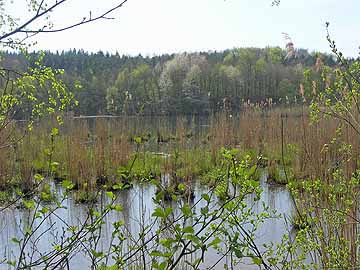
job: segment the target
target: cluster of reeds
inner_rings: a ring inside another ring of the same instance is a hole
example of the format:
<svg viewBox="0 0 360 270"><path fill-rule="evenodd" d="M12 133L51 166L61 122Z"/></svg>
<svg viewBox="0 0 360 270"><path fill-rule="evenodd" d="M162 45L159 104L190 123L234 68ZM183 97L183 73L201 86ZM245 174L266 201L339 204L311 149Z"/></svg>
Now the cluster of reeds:
<svg viewBox="0 0 360 270"><path fill-rule="evenodd" d="M118 168L127 164L131 154L131 148L130 144L123 134L116 133L112 133L109 129L106 121L96 120L92 131L87 121L75 120L72 127L68 130L68 134L63 135L58 139L64 143L66 148L57 150L59 154L57 156L60 160L57 162L66 164L65 170L62 174L66 178L70 180L74 183L74 188L87 193L96 192L97 186L102 186L109 183L116 184L117 172ZM67 158L61 161L62 156ZM64 150L66 154L64 156Z"/></svg>
<svg viewBox="0 0 360 270"><path fill-rule="evenodd" d="M138 118L101 119L67 119L56 136L50 135L53 122L44 122L36 125L33 132L21 139L23 127L18 127L18 139L5 147L0 147L0 191L10 189L15 186L23 193L31 191L36 184L35 173L40 173L58 180L70 180L76 192L75 199L81 202L88 202L95 198L94 194L101 188L112 189L121 184L130 184L134 181L150 181L158 183L158 195L167 201L179 196L189 200L193 198L192 181L201 178L205 184L214 184L210 176L220 165L220 154L222 148L236 148L239 153L250 157L252 163L264 168L268 173L270 183L287 184L291 180L291 191L298 195L297 210L301 209L294 218L294 226L299 230L314 227L315 234L321 231L339 247L349 248L351 256L356 256L357 223L350 218L357 216L358 185L356 174L359 165L360 147L358 136L353 129L336 119L323 119L317 122L310 122L309 110L301 107L264 109L251 107L237 115L231 115L227 112L220 113L207 119L203 127L194 125L194 119L178 118L172 123L168 121L161 122ZM327 243L322 239L318 239L322 254L326 254ZM43 185L44 200L51 192L50 185ZM328 209L347 210L346 215L335 215ZM228 190L228 183L223 181L224 190ZM323 262L330 260L330 256L324 255ZM3 131L0 136L7 136Z"/></svg>
<svg viewBox="0 0 360 270"><path fill-rule="evenodd" d="M130 181L138 179L161 179L162 175L171 175L174 183L188 182L205 175L217 165L220 148L237 148L241 152L249 154L263 167L267 167L270 175L276 183L286 183L286 178L326 178L337 164L339 152L328 145L339 126L339 122L335 120L310 123L309 112L302 107L264 110L254 107L246 110L237 115L230 115L226 112L220 113L205 120L205 125L196 127L194 119L178 118L174 122L136 118L96 119L67 119L60 129L59 135L52 139L50 135L52 122L45 122L36 126L33 132L12 146L0 149L0 184L3 189L16 178L25 191L33 186L32 179L35 173L46 173L51 166L49 160L58 164L57 171L51 176L59 180L67 179L73 182L76 189L87 191L96 190L97 187L106 185L110 187L120 181ZM347 171L352 172L357 166L356 156L359 156L360 147L350 129L343 127L342 140L352 145L349 153L345 153L351 161L344 163Z"/></svg>
<svg viewBox="0 0 360 270"><path fill-rule="evenodd" d="M76 126L66 138L66 149L65 149L67 157L66 163L67 167L66 175L74 184L75 189L81 189L90 190L94 188L96 184L96 178L95 167L94 169L92 150L91 152L92 144L91 138L86 121L81 123L77 123Z"/></svg>
<svg viewBox="0 0 360 270"><path fill-rule="evenodd" d="M12 163L11 152L8 148L1 148L0 151L0 190L4 190L7 188L8 184L8 183L12 178L14 168L13 167L11 163Z"/></svg>

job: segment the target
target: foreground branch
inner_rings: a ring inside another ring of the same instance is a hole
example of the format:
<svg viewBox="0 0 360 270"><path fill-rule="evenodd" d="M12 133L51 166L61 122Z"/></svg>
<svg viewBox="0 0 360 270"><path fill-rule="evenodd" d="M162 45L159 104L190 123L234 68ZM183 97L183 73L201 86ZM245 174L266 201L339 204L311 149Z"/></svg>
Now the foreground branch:
<svg viewBox="0 0 360 270"><path fill-rule="evenodd" d="M49 7L43 9L44 1L41 2L34 16L13 30L0 36L0 43L9 43L9 38L19 33L22 33L27 35L26 39L40 33L52 33L65 31L73 28L99 20L104 19L115 19L113 18L107 17L116 10L122 7L129 0L124 0L120 1L120 3L113 7L109 9L105 12L97 16L93 17L91 11L88 17L85 17L80 21L76 23L72 24L56 29L47 29L47 25L42 26L39 30L31 29L26 29L34 23L40 19L48 15L57 8L69 0L59 0ZM14 43L14 41L10 39L10 43Z"/></svg>

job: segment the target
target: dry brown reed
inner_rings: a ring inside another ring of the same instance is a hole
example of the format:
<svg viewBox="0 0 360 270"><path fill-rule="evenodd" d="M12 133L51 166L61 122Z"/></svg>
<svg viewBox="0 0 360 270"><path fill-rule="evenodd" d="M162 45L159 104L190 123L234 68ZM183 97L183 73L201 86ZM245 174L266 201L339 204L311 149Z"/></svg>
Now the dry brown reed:
<svg viewBox="0 0 360 270"><path fill-rule="evenodd" d="M234 145L236 141L235 136L234 128L235 128L232 116L226 112L218 114L212 117L210 121L209 136L209 142L211 154L211 159L213 164L217 164L218 158L218 154L221 147L230 147Z"/></svg>
<svg viewBox="0 0 360 270"><path fill-rule="evenodd" d="M0 148L0 190L5 190L8 186L9 181L13 178L13 166L11 165L12 161L11 150L7 147L3 147L5 148Z"/></svg>
<svg viewBox="0 0 360 270"><path fill-rule="evenodd" d="M80 122L75 120L73 124L73 129L71 133L67 138L66 150L67 154L67 164L68 174L69 180L73 181L75 188L88 190L94 188L96 185L96 176L95 171L93 165L92 155L89 150L92 144L92 140L87 122L85 121Z"/></svg>
<svg viewBox="0 0 360 270"><path fill-rule="evenodd" d="M93 154L94 164L96 172L96 179L98 183L105 184L107 179L107 165L106 154L108 142L108 133L107 122L102 120L96 119L95 125L94 140L93 144L94 150Z"/></svg>
<svg viewBox="0 0 360 270"><path fill-rule="evenodd" d="M335 119L323 119L315 123L311 123L308 109L303 107L262 109L256 106L252 106L239 114L232 116L227 112L220 113L211 117L206 132L200 133L206 137L188 136L192 131L187 125L184 118L179 117L174 128L165 120L160 118L152 129L139 118L96 119L94 129L90 128L87 120L73 119L67 120L55 144L54 161L64 165L63 172L75 185L81 191L94 191L97 184L113 184L117 183L117 169L121 166L127 166L134 155L135 147L134 137L140 136L150 141L141 149L151 152L154 148L165 158L161 159L161 173L171 175L176 186L181 181L189 185L198 172L209 168L202 165L208 157L213 167L218 162L219 150L223 147L231 148L235 147L245 151L251 150L257 155L264 155L268 160L269 170L275 170L277 166L286 170L291 168L295 179L313 182L321 180L328 188L335 184L334 172L341 168L347 181L351 181L351 177L358 168L360 153L360 143L358 135L354 130ZM46 169L46 157L42 153L49 143L49 123L37 127L36 131L13 147L0 148L0 189L6 189L12 178L19 178L22 191L30 191L34 183L34 160L42 161ZM307 201L301 206L304 210L309 205L317 205L314 214L320 222L318 226L326 230L330 229L322 220L326 218L323 210L331 206L326 188L316 196L303 196ZM349 217L357 215L357 204L354 203L339 235L348 241L353 261L356 256L357 245L355 241L357 233L357 224ZM345 208L342 197L338 197L337 209ZM358 200L350 194L350 198L354 201ZM320 243L325 249L326 243ZM305 192L300 188L298 192ZM6 136L2 132L0 136Z"/></svg>
<svg viewBox="0 0 360 270"><path fill-rule="evenodd" d="M186 139L187 131L185 125L185 119L182 117L181 117L177 119L176 126L176 138L178 139L179 143L180 146L184 148L186 143Z"/></svg>
<svg viewBox="0 0 360 270"><path fill-rule="evenodd" d="M310 123L309 113L307 109L301 107L264 109L256 106L252 106L237 115L232 116L227 112L220 113L211 117L208 121L209 125L198 136L188 135L193 133L192 127L188 126L185 118L178 118L175 125L171 126L171 121L162 119L152 121L153 128L149 127L148 120L139 118L96 119L92 128L87 119L66 119L58 138L56 138L53 160L60 164L61 173L74 183L80 189L82 185L94 187L97 181L103 184L111 179L112 184L116 182L116 170L121 166L127 166L135 151L134 137L139 136L144 137L142 150L170 154L169 157L162 159L162 173L173 173L181 169L181 175L188 179L196 176L196 172L201 170L201 163L207 159L202 157L209 157L213 165L216 165L221 147L235 147L245 151L250 150L256 154L260 154L268 158L270 163L280 167L284 158L287 166L291 167L296 178L320 178L325 180L331 177L331 170L338 166L339 160L346 159L343 165L349 176L357 167L360 150L360 143L352 130L344 125L340 140L352 145L349 153L338 154L339 144L330 144L340 124L337 120L323 120L317 123ZM39 163L44 163L43 169L47 168L46 157L43 153L44 149L48 147L50 126L55 123L44 122L35 129L27 143L18 144L17 148L1 149L0 154L0 172L3 178L0 182L4 183L14 176L14 167L22 168L21 172L25 180L31 178L35 160ZM19 158L16 166L9 160L9 156L14 156L15 151ZM42 167L37 164L36 169Z"/></svg>
<svg viewBox="0 0 360 270"><path fill-rule="evenodd" d="M37 152L32 146L31 137L26 137L16 145L15 150L16 159L18 166L19 170L18 175L18 184L23 193L27 194L32 191L35 184L33 176L34 176L34 172L33 161L36 157Z"/></svg>
<svg viewBox="0 0 360 270"><path fill-rule="evenodd" d="M14 167L13 162L14 158L12 152L13 152L11 148L8 144L8 139L11 135L11 131L7 128L3 127L5 128L0 129L0 190L5 190L8 186L8 184L13 177L14 175Z"/></svg>

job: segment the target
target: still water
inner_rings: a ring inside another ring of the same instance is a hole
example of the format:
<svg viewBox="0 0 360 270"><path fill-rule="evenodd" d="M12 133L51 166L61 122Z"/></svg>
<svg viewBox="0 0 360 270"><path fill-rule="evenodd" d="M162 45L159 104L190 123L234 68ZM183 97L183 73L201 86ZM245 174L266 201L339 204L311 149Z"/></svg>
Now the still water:
<svg viewBox="0 0 360 270"><path fill-rule="evenodd" d="M97 244L97 250L107 252L110 242L113 228L112 223L120 220L124 222L124 233L126 237L134 240L127 240L133 243L138 238L138 234L143 226L153 224L154 219L151 215L155 207L153 199L156 189L153 185L135 185L132 189L120 192L117 197L117 203L123 206L123 211L119 212L114 211L109 213L105 218ZM69 226L77 226L83 223L87 217L88 209L87 205L76 204L71 197L63 201L64 209L59 209L42 223L40 224L41 219L35 221L33 227L39 226L39 228L28 243L25 253L28 258L40 258L46 252L54 249L54 244L61 241L65 228ZM283 218L273 218L265 221L258 230L256 243L260 247L262 243L279 242L284 234L289 233L290 229L284 219L290 217L293 210L291 197L285 187L269 185L266 181L266 174L260 179L262 190L261 199L255 203L251 195L246 200L256 213L263 211L265 205L279 214ZM26 226L31 220L32 214L23 209L11 208L0 212L0 258L6 258L6 260L17 260L20 253L20 248L13 240L22 238L25 232ZM70 257L69 261L65 263L67 269L91 269L91 261L84 246L79 245ZM219 261L220 255L214 250L208 250L200 269L207 269ZM196 183L195 188L195 201L200 198L203 193L209 191ZM213 269L224 269L224 265L230 259L225 256ZM156 234L156 224L148 233L147 237L151 237ZM17 269L4 263L0 265L0 269ZM109 200L105 195L99 202L99 207ZM254 269L254 266L244 264L240 269ZM58 193L62 193L61 187L55 187ZM126 254L127 242L125 241L123 248ZM201 203L195 206L198 210L202 207ZM135 257L134 265L140 258ZM175 212L180 210L173 205ZM187 269L183 266L177 269ZM31 269L43 269L35 267Z"/></svg>

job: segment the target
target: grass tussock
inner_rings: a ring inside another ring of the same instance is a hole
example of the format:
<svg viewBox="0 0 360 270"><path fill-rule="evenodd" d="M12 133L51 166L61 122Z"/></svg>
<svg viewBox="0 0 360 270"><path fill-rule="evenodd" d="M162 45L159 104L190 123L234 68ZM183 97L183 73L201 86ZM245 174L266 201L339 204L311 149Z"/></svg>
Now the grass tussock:
<svg viewBox="0 0 360 270"><path fill-rule="evenodd" d="M207 177L218 167L221 157L219 153L221 148L235 148L244 155L249 155L255 164L268 171L270 182L284 184L293 179L322 179L330 182L334 171L340 168L349 175L358 168L360 152L360 144L350 128L343 126L336 120L323 120L312 124L307 109L301 108L277 108L269 110L261 110L256 107L252 107L235 116L225 112L216 114L204 120L180 117L176 119L157 118L153 119L134 117L112 119L100 118L94 120L82 119L65 119L64 125L59 127L59 135L49 136L54 122L50 120L39 123L31 134L15 143L0 148L0 190L6 190L16 185L26 192L34 186L34 175L38 173L47 174L58 181L69 180L74 183L74 189L84 193L90 193L104 186L108 188L120 184L130 184L134 181L146 182L155 180L161 182L162 175L170 175L172 180L171 188L176 187L181 183L190 183L196 179L201 179L205 183L211 184L211 177ZM4 141L8 135L2 130L0 140ZM10 132L15 132L23 127L18 126ZM347 148L347 143L353 146ZM334 141L334 134L338 137Z"/></svg>

